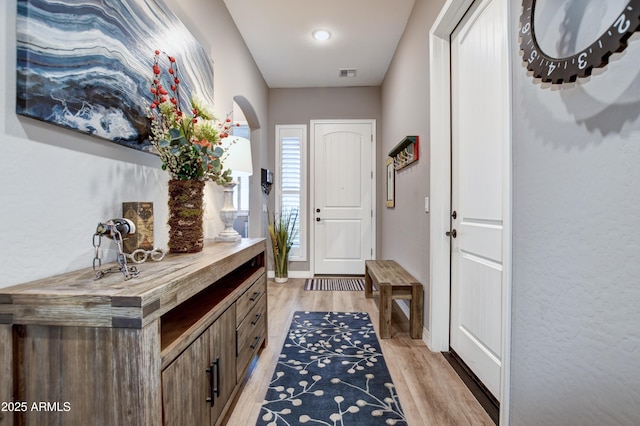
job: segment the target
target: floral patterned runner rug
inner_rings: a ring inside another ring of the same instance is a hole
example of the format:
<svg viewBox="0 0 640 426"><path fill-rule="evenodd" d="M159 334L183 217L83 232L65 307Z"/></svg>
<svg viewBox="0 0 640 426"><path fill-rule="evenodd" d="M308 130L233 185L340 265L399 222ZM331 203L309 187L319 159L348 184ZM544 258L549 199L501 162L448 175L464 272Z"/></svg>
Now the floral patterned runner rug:
<svg viewBox="0 0 640 426"><path fill-rule="evenodd" d="M307 279L305 283L304 290L342 291L364 291L364 278L315 278L313 279Z"/></svg>
<svg viewBox="0 0 640 426"><path fill-rule="evenodd" d="M293 316L292 322L262 406L257 425L293 425L302 424L344 426L403 425L407 424L397 393L384 359L369 314L362 312L306 312L296 311Z"/></svg>

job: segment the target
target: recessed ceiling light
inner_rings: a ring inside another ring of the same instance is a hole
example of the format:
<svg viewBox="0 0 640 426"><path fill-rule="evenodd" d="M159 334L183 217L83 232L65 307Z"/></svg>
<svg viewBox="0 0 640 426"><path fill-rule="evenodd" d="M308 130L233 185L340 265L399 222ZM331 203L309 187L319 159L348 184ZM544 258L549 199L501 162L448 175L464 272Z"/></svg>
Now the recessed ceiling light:
<svg viewBox="0 0 640 426"><path fill-rule="evenodd" d="M315 30L312 34L314 38L315 39L319 41L325 41L331 38L331 34L329 31L320 29L322 30Z"/></svg>

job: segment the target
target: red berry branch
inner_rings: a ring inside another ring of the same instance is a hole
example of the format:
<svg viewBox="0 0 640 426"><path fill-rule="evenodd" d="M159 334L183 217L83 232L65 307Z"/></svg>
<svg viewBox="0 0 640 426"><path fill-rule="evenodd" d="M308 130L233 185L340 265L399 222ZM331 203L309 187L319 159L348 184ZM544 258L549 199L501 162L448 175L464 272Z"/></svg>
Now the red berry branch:
<svg viewBox="0 0 640 426"><path fill-rule="evenodd" d="M149 117L151 121L150 141L163 161L163 169L168 170L173 178L184 180L188 179L205 180L210 179L220 184L224 184L231 180L230 170L223 171L223 162L225 158L221 140L230 136L232 124L228 117L222 122L217 122L204 99L197 97L190 97L191 109L186 115L183 111L180 100L180 83L178 66L175 58L167 54L168 66L164 77L160 63L162 53L156 49L152 67L153 75L150 91L152 95ZM168 91L163 83L163 77L169 79Z"/></svg>

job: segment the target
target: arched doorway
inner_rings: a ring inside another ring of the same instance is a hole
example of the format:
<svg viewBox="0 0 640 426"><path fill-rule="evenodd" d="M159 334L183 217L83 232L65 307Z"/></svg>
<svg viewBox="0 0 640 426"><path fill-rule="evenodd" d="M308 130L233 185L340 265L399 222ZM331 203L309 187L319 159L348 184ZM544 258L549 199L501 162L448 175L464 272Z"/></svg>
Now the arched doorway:
<svg viewBox="0 0 640 426"><path fill-rule="evenodd" d="M265 202L260 185L260 165L264 163L262 159L264 150L261 146L266 145L266 141L261 141L259 130L261 126L258 116L250 101L242 95L235 95L233 101L232 120L241 124L238 128L233 130L235 135L247 138L251 141L251 146L254 172L252 176L244 178L237 187L235 204L239 211L234 227L243 237L260 237L265 235L262 216L259 212L263 211L262 206Z"/></svg>

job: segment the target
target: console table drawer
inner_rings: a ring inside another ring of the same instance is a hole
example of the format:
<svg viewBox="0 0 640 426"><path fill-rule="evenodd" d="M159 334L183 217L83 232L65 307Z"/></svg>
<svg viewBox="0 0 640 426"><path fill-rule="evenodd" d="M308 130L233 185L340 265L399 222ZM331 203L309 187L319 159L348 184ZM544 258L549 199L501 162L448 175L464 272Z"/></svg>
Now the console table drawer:
<svg viewBox="0 0 640 426"><path fill-rule="evenodd" d="M237 336L236 340L237 344L237 376L239 380L244 374L251 360L259 348L266 337L266 317L267 313L266 298L263 294L257 302L253 310L249 313L241 324L237 328Z"/></svg>
<svg viewBox="0 0 640 426"><path fill-rule="evenodd" d="M263 275L258 278L244 294L239 297L236 303L236 325L239 326L247 315L256 305L258 301L266 292L266 281Z"/></svg>

